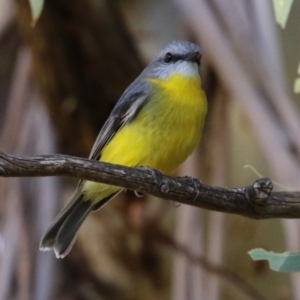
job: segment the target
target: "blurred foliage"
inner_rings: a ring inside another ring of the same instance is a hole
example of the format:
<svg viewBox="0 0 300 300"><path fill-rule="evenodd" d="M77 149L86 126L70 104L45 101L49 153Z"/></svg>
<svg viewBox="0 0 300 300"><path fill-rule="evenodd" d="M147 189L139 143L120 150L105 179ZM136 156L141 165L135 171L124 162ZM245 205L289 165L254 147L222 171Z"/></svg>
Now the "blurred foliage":
<svg viewBox="0 0 300 300"><path fill-rule="evenodd" d="M32 26L34 26L40 16L41 13L44 5L44 0L29 0L32 16Z"/></svg>
<svg viewBox="0 0 300 300"><path fill-rule="evenodd" d="M293 0L273 0L274 12L275 12L276 22L283 28L285 28L286 24L291 8L292 4L293 4Z"/></svg>
<svg viewBox="0 0 300 300"><path fill-rule="evenodd" d="M299 272L300 270L300 254L298 253L291 253L287 252L281 253L276 253L272 251L267 251L263 249L254 249L248 252L252 259L256 261L259 260L264 260L268 261L272 270L280 272Z"/></svg>

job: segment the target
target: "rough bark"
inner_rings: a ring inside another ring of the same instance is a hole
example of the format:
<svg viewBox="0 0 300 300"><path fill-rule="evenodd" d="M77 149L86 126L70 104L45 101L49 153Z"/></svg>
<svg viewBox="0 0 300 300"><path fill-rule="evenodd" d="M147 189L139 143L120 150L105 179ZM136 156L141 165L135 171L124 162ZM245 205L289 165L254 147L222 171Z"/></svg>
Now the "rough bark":
<svg viewBox="0 0 300 300"><path fill-rule="evenodd" d="M100 129L114 105L124 90L136 77L142 69L142 63L124 23L118 7L114 1L101 0L97 1L46 1L42 15L35 27L31 27L31 16L28 1L24 0L17 0L19 26L25 40L32 52L34 73L44 100L48 108L53 123L57 131L59 145L64 152L80 155L86 155L90 149L97 133Z"/></svg>
<svg viewBox="0 0 300 300"><path fill-rule="evenodd" d="M300 218L300 192L272 192L273 187L271 179L266 178L260 178L251 185L246 187L236 188L213 187L199 182L198 180L190 177L172 177L163 175L160 171L144 167L136 168L132 168L93 161L85 159L62 155L22 157L12 156L0 153L0 176L7 177L24 177L65 175L77 178L110 184L137 191L144 193L148 193L157 197L207 209L217 211L237 214L256 219L281 218Z"/></svg>

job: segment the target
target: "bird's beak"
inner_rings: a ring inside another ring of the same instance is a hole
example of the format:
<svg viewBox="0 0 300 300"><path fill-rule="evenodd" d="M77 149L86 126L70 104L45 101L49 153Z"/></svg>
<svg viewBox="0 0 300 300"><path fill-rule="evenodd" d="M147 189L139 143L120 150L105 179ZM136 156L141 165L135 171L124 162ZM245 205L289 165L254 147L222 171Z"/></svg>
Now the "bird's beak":
<svg viewBox="0 0 300 300"><path fill-rule="evenodd" d="M184 60L194 62L198 64L199 65L200 65L201 55L197 50L196 52L192 52L185 55Z"/></svg>

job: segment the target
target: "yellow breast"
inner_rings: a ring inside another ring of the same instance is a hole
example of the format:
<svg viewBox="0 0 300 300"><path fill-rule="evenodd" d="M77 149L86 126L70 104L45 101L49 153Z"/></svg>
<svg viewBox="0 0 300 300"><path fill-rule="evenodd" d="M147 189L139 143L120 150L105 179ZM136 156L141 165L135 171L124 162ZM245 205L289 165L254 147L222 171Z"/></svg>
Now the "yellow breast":
<svg viewBox="0 0 300 300"><path fill-rule="evenodd" d="M200 77L193 78L176 74L166 79L148 79L153 86L153 94L150 101L142 108L135 120L130 123L125 125L113 138L103 150L101 158L101 161L130 166L147 166L159 169L165 173L173 172L191 153L200 139L207 108L205 93L202 91Z"/></svg>

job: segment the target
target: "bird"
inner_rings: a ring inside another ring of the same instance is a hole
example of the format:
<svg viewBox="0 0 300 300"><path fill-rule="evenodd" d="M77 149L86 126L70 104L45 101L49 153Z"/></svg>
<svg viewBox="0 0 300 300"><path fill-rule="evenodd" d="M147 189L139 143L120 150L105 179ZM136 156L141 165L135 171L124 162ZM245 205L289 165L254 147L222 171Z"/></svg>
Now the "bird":
<svg viewBox="0 0 300 300"><path fill-rule="evenodd" d="M166 174L171 174L193 151L200 140L207 111L207 102L205 93L202 87L200 68L202 53L198 45L188 41L177 40L170 43L159 52L155 56L141 73L128 87L118 101L100 131L92 148L89 159L131 167L146 167L157 169ZM76 239L79 228L90 213L96 211L123 190L119 187L85 180L80 180L72 198L58 215L40 241L40 250L44 251L53 249L57 258L64 258L70 251Z"/></svg>

